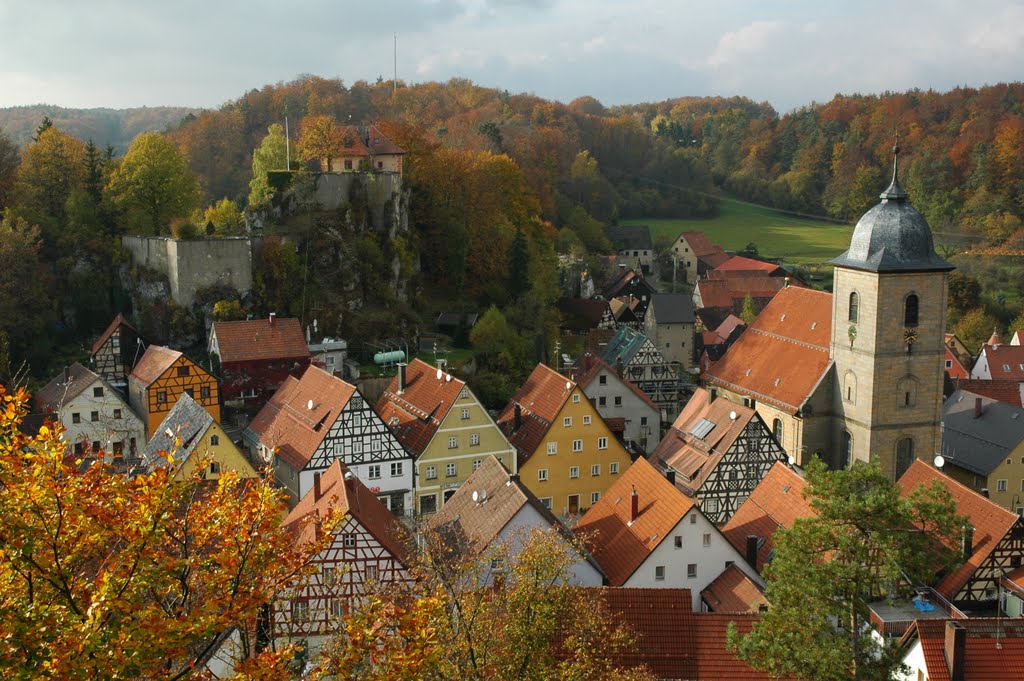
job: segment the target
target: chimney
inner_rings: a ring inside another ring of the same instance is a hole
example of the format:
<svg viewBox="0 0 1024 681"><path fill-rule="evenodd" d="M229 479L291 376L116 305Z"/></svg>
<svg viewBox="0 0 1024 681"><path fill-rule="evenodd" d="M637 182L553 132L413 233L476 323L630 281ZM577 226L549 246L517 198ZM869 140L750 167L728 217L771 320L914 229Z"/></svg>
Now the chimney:
<svg viewBox="0 0 1024 681"><path fill-rule="evenodd" d="M967 524L962 527L962 560L967 561L973 554L973 540L974 528L969 524Z"/></svg>
<svg viewBox="0 0 1024 681"><path fill-rule="evenodd" d="M274 328L275 324L276 313L272 312L270 313L269 314L269 325Z"/></svg>
<svg viewBox="0 0 1024 681"><path fill-rule="evenodd" d="M622 377L624 373L624 363L620 355L616 360L616 371L619 377Z"/></svg>
<svg viewBox="0 0 1024 681"><path fill-rule="evenodd" d="M521 407L519 403L515 403L514 408L514 425L513 432L517 431L521 428L522 424L522 412Z"/></svg>
<svg viewBox="0 0 1024 681"><path fill-rule="evenodd" d="M951 681L965 681L965 657L966 629L959 623L953 620L946 621L944 641L944 652Z"/></svg>
<svg viewBox="0 0 1024 681"><path fill-rule="evenodd" d="M321 472L314 472L313 483L314 499L315 501L320 499L322 495L321 478Z"/></svg>
<svg viewBox="0 0 1024 681"><path fill-rule="evenodd" d="M66 384L70 382L70 370L69 366L65 366L64 369L64 383Z"/></svg>
<svg viewBox="0 0 1024 681"><path fill-rule="evenodd" d="M671 468L665 471L665 476L668 482L674 486L676 483L676 471Z"/></svg>
<svg viewBox="0 0 1024 681"><path fill-rule="evenodd" d="M980 397L975 397L974 414L974 418L980 418L982 414L983 409L982 398Z"/></svg>
<svg viewBox="0 0 1024 681"><path fill-rule="evenodd" d="M399 363L398 367L399 369L398 375L399 379L399 393L403 392L406 388L406 363Z"/></svg>
<svg viewBox="0 0 1024 681"><path fill-rule="evenodd" d="M746 542L746 549L745 556L748 563L751 567L757 570L758 547L759 539L757 535L747 535Z"/></svg>
<svg viewBox="0 0 1024 681"><path fill-rule="evenodd" d="M639 514L639 498L635 488L635 486L632 487L631 502L631 510L630 523L634 522L637 518Z"/></svg>
<svg viewBox="0 0 1024 681"><path fill-rule="evenodd" d="M990 497L989 488L985 487L987 488L981 488L980 492L983 497L987 499L991 498Z"/></svg>
<svg viewBox="0 0 1024 681"><path fill-rule="evenodd" d="M710 404L716 399L717 395L717 389L711 387L708 391L708 403Z"/></svg>

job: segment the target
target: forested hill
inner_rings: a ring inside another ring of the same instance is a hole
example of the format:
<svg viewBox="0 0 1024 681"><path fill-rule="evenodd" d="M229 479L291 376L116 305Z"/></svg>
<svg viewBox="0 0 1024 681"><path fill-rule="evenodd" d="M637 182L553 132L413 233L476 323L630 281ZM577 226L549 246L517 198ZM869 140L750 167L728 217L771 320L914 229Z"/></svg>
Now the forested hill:
<svg viewBox="0 0 1024 681"><path fill-rule="evenodd" d="M100 148L112 145L117 155L123 155L129 144L138 134L148 131L162 131L180 124L185 117L198 114L201 110L182 107L147 107L128 109L95 108L91 109L73 109L47 105L34 105L4 108L0 108L0 130L4 130L15 144L22 147L30 143L44 117L48 117L54 125L71 135L84 141L91 140Z"/></svg>

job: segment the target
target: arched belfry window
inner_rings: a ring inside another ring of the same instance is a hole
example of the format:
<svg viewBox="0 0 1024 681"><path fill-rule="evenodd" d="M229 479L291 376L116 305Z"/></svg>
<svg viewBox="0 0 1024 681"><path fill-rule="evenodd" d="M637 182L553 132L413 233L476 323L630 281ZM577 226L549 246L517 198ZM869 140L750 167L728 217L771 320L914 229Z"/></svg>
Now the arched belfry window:
<svg viewBox="0 0 1024 681"><path fill-rule="evenodd" d="M851 322L857 322L859 317L859 296L857 292L851 292L849 297L848 320Z"/></svg>
<svg viewBox="0 0 1024 681"><path fill-rule="evenodd" d="M919 318L919 302L917 294L910 294L905 298L904 309L904 327L914 327L918 326Z"/></svg>
<svg viewBox="0 0 1024 681"><path fill-rule="evenodd" d="M895 476L897 480L912 465L914 458L914 442L912 438L907 437L899 440L896 445L896 463Z"/></svg>
<svg viewBox="0 0 1024 681"><path fill-rule="evenodd" d="M773 434L777 442L781 445L782 441L783 433L783 423L781 419L777 418L773 420Z"/></svg>

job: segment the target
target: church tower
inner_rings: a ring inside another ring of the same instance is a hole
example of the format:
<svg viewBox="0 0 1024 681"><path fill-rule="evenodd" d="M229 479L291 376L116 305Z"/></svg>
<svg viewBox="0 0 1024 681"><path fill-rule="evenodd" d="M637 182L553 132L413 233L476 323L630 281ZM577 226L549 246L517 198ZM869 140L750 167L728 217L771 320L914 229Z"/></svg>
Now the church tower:
<svg viewBox="0 0 1024 681"><path fill-rule="evenodd" d="M830 352L834 363L836 391L832 465L845 468L855 461L879 461L884 471L895 478L902 474L916 457L930 461L940 448L944 369L944 337L947 303L947 278L954 266L936 255L931 231L924 217L911 206L898 182L898 147L894 148L893 181L881 195L882 202L866 212L856 225L848 251L830 262L835 266Z"/></svg>

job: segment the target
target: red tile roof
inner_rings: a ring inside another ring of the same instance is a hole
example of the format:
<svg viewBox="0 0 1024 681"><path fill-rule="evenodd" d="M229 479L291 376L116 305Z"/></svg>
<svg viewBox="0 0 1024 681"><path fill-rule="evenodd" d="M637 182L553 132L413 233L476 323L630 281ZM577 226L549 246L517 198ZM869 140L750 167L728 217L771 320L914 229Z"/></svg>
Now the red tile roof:
<svg viewBox="0 0 1024 681"><path fill-rule="evenodd" d="M947 599L956 600L957 595L1001 541L1020 520L1019 516L1007 510L937 470L918 458L897 482L905 496L920 485L937 481L948 489L956 505L958 514L967 516L974 529L973 539L974 549L970 559L944 578L935 589ZM954 550L958 550L959 546L949 546Z"/></svg>
<svg viewBox="0 0 1024 681"><path fill-rule="evenodd" d="M738 272L764 273L773 276L780 276L784 277L789 274L783 268L776 264L753 259L741 256L733 256L713 270L713 272Z"/></svg>
<svg viewBox="0 0 1024 681"><path fill-rule="evenodd" d="M965 647L964 678L973 681L1002 681L1010 679L1024 679L1024 620L1007 618L972 618L955 620L957 624L966 630ZM920 640L925 663L927 678L931 681L950 681L949 668L945 652L946 626L952 620L934 619L923 619L915 622L901 640L901 647L907 649L916 639Z"/></svg>
<svg viewBox="0 0 1024 681"><path fill-rule="evenodd" d="M342 145L338 156L402 155L406 152L399 147L386 135L381 132L376 126L372 125L362 129L356 126L342 126L340 137Z"/></svg>
<svg viewBox="0 0 1024 681"><path fill-rule="evenodd" d="M303 497L285 519L282 526L294 536L296 542L307 543L314 541L316 528L313 519L327 517L329 510L333 509L335 513L352 516L364 528L393 556L405 566L409 566L408 534L401 522L361 481L354 477L345 481L346 470L337 459L320 477L321 496L317 497L315 486Z"/></svg>
<svg viewBox="0 0 1024 681"><path fill-rule="evenodd" d="M55 413L62 405L67 404L100 378L97 374L77 362L76 362L60 373L36 393L35 398L36 412L45 413Z"/></svg>
<svg viewBox="0 0 1024 681"><path fill-rule="evenodd" d="M730 313L726 318L714 331L718 336L724 339L728 339L735 329L740 326L745 326L745 322L740 318Z"/></svg>
<svg viewBox="0 0 1024 681"><path fill-rule="evenodd" d="M774 277L731 276L722 278L708 278L699 280L696 285L702 307L725 308L735 310L740 309L748 296L752 298L756 303L765 304L775 296L786 284L784 278Z"/></svg>
<svg viewBox="0 0 1024 681"><path fill-rule="evenodd" d="M182 356L181 352L163 346L150 345L128 377L146 388L156 380Z"/></svg>
<svg viewBox="0 0 1024 681"><path fill-rule="evenodd" d="M1002 344L996 345L985 344L981 351L987 358L990 372L993 379L1011 379L1024 382L1024 346L1006 345Z"/></svg>
<svg viewBox="0 0 1024 681"><path fill-rule="evenodd" d="M638 459L601 497L579 521L574 528L575 534L583 539L606 575L610 586L622 586L672 530L694 506L694 501L682 493L644 459ZM634 490L639 498L639 513L637 519L631 523L631 496Z"/></svg>
<svg viewBox="0 0 1024 681"><path fill-rule="evenodd" d="M712 267L717 267L726 261L729 257L719 245L711 243L702 231L688 231L681 234L685 239L695 256L703 260Z"/></svg>
<svg viewBox="0 0 1024 681"><path fill-rule="evenodd" d="M810 396L831 363L829 346L831 331L832 295L806 288L790 287L782 289L707 375L707 383L741 393L795 413Z"/></svg>
<svg viewBox="0 0 1024 681"><path fill-rule="evenodd" d="M606 370L614 379L620 382L652 409L658 411L658 407L647 394L640 390L638 386L623 377L619 376L615 369L599 357L587 352L573 367L577 377L577 384L585 391L602 369Z"/></svg>
<svg viewBox="0 0 1024 681"><path fill-rule="evenodd" d="M404 390L399 391L400 378L396 375L377 402L376 411L406 449L418 456L423 453L462 390L465 386L465 382L441 371L418 359L414 359L405 369L406 385Z"/></svg>
<svg viewBox="0 0 1024 681"><path fill-rule="evenodd" d="M310 355L300 322L297 318L275 318L272 322L269 318L238 321L214 322L211 333L216 335L222 365L253 360L292 359L308 359Z"/></svg>
<svg viewBox="0 0 1024 681"><path fill-rule="evenodd" d="M129 328L137 335L139 335L137 330L126 320L122 313L118 313L112 322L107 328L93 344L91 350L91 355L95 355L102 346L119 327L122 326Z"/></svg>
<svg viewBox="0 0 1024 681"><path fill-rule="evenodd" d="M544 364L538 364L521 388L507 405L497 419L497 424L512 445L518 451L520 464L535 452L571 393L577 388L576 384ZM516 429L515 418L515 406L519 404L521 415L521 425Z"/></svg>
<svg viewBox="0 0 1024 681"><path fill-rule="evenodd" d="M748 634L759 619L759 615L750 614L695 613L695 630L697 637L697 668L693 679L704 681L734 680L739 681L785 681L786 677L778 679L764 672L756 671L737 658L734 652L727 648L727 632L730 624L734 624L738 634L743 635Z"/></svg>
<svg viewBox="0 0 1024 681"><path fill-rule="evenodd" d="M993 379L989 380L979 379L960 378L954 380L954 385L957 390L963 390L1020 408L1022 404L1022 381L1010 379Z"/></svg>
<svg viewBox="0 0 1024 681"><path fill-rule="evenodd" d="M758 613L762 607L768 607L768 602L763 593L761 587L733 563L729 565L726 569L701 592L701 597L713 612L726 613Z"/></svg>
<svg viewBox="0 0 1024 681"><path fill-rule="evenodd" d="M311 365L300 379L289 377L260 411L249 426L264 446L278 449L278 454L296 470L302 470L308 464L342 410L356 391L355 387L317 367ZM308 408L311 402L313 409Z"/></svg>
<svg viewBox="0 0 1024 681"><path fill-rule="evenodd" d="M779 462L774 465L745 501L722 529L723 536L745 557L747 536L754 535L765 540L758 551L756 570L761 572L772 549L772 537L777 529L792 527L797 518L813 517L814 513L808 500L803 493L807 485L805 479L784 463Z"/></svg>
<svg viewBox="0 0 1024 681"><path fill-rule="evenodd" d="M677 471L677 481L694 492L700 488L754 417L754 410L721 398L709 402L710 395L706 389L698 388L662 440L648 458L653 462L662 462ZM701 438L690 431L703 419L715 424L713 428Z"/></svg>

